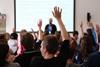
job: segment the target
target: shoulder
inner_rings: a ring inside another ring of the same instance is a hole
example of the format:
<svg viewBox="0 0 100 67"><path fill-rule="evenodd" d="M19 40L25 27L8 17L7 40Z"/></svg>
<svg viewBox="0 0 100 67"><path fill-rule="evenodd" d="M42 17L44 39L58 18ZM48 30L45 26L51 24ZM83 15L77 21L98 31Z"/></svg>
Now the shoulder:
<svg viewBox="0 0 100 67"><path fill-rule="evenodd" d="M40 61L40 62L44 60L42 56L35 56L32 58L32 62L36 62L35 61L37 62Z"/></svg>
<svg viewBox="0 0 100 67"><path fill-rule="evenodd" d="M44 60L42 57L38 56L34 57L33 57L30 63L30 67L34 67L32 66L36 67L39 67L43 64Z"/></svg>
<svg viewBox="0 0 100 67"><path fill-rule="evenodd" d="M100 52L95 52L91 54L88 56L93 58L94 57L100 57Z"/></svg>
<svg viewBox="0 0 100 67"><path fill-rule="evenodd" d="M18 63L9 63L11 64L7 64L6 67L20 67L20 64Z"/></svg>

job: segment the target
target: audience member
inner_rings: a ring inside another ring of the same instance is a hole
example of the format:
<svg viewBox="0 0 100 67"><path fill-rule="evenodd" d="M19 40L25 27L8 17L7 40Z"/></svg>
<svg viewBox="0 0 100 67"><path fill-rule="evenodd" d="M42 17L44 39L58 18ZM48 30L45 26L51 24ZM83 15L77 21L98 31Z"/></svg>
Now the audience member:
<svg viewBox="0 0 100 67"><path fill-rule="evenodd" d="M100 67L100 43L99 45L99 51L93 53L88 56L87 63L86 61L83 65L83 67Z"/></svg>
<svg viewBox="0 0 100 67"><path fill-rule="evenodd" d="M24 48L21 44L20 42L23 37L23 36L27 34L27 31L24 29L23 28L19 34L18 41L18 48L17 55L19 55L23 53L25 49Z"/></svg>
<svg viewBox="0 0 100 67"><path fill-rule="evenodd" d="M9 47L7 44L2 43L1 45L0 43L0 67L19 67L21 66L17 63L15 63L13 62L15 58L15 56L11 54Z"/></svg>
<svg viewBox="0 0 100 67"><path fill-rule="evenodd" d="M60 11L59 7L55 7L53 13L53 15L57 20L61 30L62 42L61 47L60 47L59 46L59 43L56 37L52 35L49 35L45 36L41 44L40 50L41 52L41 56L40 56L36 57L38 56L34 57L33 58L31 62L30 67L65 67L66 65L66 60L68 59L70 51L69 45L68 34L62 21L61 16L61 9ZM57 55L59 56L54 56L57 54L59 48L60 48L61 48L60 51L61 52Z"/></svg>
<svg viewBox="0 0 100 67"><path fill-rule="evenodd" d="M29 33L27 33L24 35L23 36L21 40L21 45L22 45L24 49L23 53L18 56L15 60L17 62L22 66L20 67L29 67L30 62L33 56L36 56L40 54L40 51L35 50L34 47L34 43L35 41L33 35ZM38 43L37 45L39 45Z"/></svg>
<svg viewBox="0 0 100 67"><path fill-rule="evenodd" d="M39 55L39 51L34 50L34 45L33 47L34 42L34 38L33 38L32 34L28 33L26 35L25 34L21 40L21 44L24 48L25 50L24 49L23 53L16 57L15 61L18 62L21 66L22 67L29 67L30 62L33 56L38 55Z"/></svg>
<svg viewBox="0 0 100 67"><path fill-rule="evenodd" d="M9 48L14 52L12 53L16 55L17 53L18 47L18 43L17 39L18 37L17 33L11 33L10 38L8 41Z"/></svg>

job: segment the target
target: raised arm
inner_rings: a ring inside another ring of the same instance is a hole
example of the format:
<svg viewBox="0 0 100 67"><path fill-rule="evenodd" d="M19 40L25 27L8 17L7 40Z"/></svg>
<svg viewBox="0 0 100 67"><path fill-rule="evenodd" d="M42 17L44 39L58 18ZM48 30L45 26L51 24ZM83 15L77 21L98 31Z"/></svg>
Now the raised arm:
<svg viewBox="0 0 100 67"><path fill-rule="evenodd" d="M37 37L33 29L31 27L33 37L35 38L33 39L37 39Z"/></svg>
<svg viewBox="0 0 100 67"><path fill-rule="evenodd" d="M81 20L80 29L81 27L82 37L84 35L83 26L83 22Z"/></svg>
<svg viewBox="0 0 100 67"><path fill-rule="evenodd" d="M65 28L65 27L61 18L62 9L59 9L59 7L54 7L54 11L52 11L53 16L55 17L58 22L58 24L60 28L61 32L62 40L68 40L69 38L68 33Z"/></svg>
<svg viewBox="0 0 100 67"><path fill-rule="evenodd" d="M12 29L12 33L16 32L16 28L15 27Z"/></svg>
<svg viewBox="0 0 100 67"><path fill-rule="evenodd" d="M43 33L41 28L42 26L42 20L40 19L38 23L39 32L38 33L38 40L43 40Z"/></svg>

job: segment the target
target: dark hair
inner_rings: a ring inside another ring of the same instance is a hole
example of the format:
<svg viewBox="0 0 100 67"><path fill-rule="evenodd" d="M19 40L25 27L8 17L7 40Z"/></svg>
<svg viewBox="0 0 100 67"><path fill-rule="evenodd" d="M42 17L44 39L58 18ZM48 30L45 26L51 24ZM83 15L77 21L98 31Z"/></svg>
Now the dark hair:
<svg viewBox="0 0 100 67"><path fill-rule="evenodd" d="M88 35L92 35L92 29L87 29L87 33Z"/></svg>
<svg viewBox="0 0 100 67"><path fill-rule="evenodd" d="M92 33L92 29L87 29L87 36L86 40L87 46L86 44L87 48L89 54L93 52L94 51L93 47L94 48L96 44L95 45L95 40Z"/></svg>
<svg viewBox="0 0 100 67"><path fill-rule="evenodd" d="M74 36L79 34L78 31L74 31L73 33L73 37Z"/></svg>
<svg viewBox="0 0 100 67"><path fill-rule="evenodd" d="M83 34L86 36L83 36L80 40L80 51L82 58L82 60L83 62L85 58L88 57L89 53L88 54L87 42L87 35Z"/></svg>
<svg viewBox="0 0 100 67"><path fill-rule="evenodd" d="M33 34L27 33L28 34L24 35L21 41L21 43L24 47L26 49L32 49L33 47L34 39L32 35Z"/></svg>
<svg viewBox="0 0 100 67"><path fill-rule="evenodd" d="M43 41L44 41L43 47L44 46L45 46L47 50L50 54L55 54L57 51L59 47L58 39L54 36L52 35L48 35L46 36L45 36Z"/></svg>
<svg viewBox="0 0 100 67"><path fill-rule="evenodd" d="M10 38L13 39L17 39L18 38L18 34L14 32L15 33L11 33Z"/></svg>
<svg viewBox="0 0 100 67"><path fill-rule="evenodd" d="M22 29L21 32L28 32L24 29Z"/></svg>
<svg viewBox="0 0 100 67"><path fill-rule="evenodd" d="M6 44L2 44L4 43L0 44L0 66L2 66L6 64L7 63L6 60L5 60L9 51L9 46Z"/></svg>

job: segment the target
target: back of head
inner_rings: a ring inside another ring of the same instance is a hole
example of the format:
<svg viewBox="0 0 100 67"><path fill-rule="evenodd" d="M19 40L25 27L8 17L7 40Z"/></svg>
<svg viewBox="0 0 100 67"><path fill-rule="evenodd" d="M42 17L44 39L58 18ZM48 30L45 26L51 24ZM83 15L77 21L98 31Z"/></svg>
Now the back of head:
<svg viewBox="0 0 100 67"><path fill-rule="evenodd" d="M22 39L24 35L28 34L26 33L28 32L24 29L22 29L20 33L20 38Z"/></svg>
<svg viewBox="0 0 100 67"><path fill-rule="evenodd" d="M92 29L87 29L87 34L91 36L92 34Z"/></svg>
<svg viewBox="0 0 100 67"><path fill-rule="evenodd" d="M48 35L46 36L45 36L43 41L43 43L44 41L43 46L47 48L45 49L49 52L47 53L54 54L57 52L57 51L59 47L58 39L54 36L52 35Z"/></svg>
<svg viewBox="0 0 100 67"><path fill-rule="evenodd" d="M18 34L14 32L15 33L11 33L10 38L13 39L17 40L18 36Z"/></svg>
<svg viewBox="0 0 100 67"><path fill-rule="evenodd" d="M85 35L80 39L80 50L83 58L87 57L88 56L87 49L88 51L87 47L87 45L86 41L87 43L86 37L87 39L87 34L83 34Z"/></svg>
<svg viewBox="0 0 100 67"><path fill-rule="evenodd" d="M6 41L7 40L9 40L10 36L10 34L6 32L7 33L4 33Z"/></svg>
<svg viewBox="0 0 100 67"><path fill-rule="evenodd" d="M21 32L28 32L24 29L22 29Z"/></svg>
<svg viewBox="0 0 100 67"><path fill-rule="evenodd" d="M74 31L73 36L77 41L78 38L78 33L79 35L78 31Z"/></svg>
<svg viewBox="0 0 100 67"><path fill-rule="evenodd" d="M78 32L78 31L74 31L73 36L80 34Z"/></svg>
<svg viewBox="0 0 100 67"><path fill-rule="evenodd" d="M28 34L24 35L21 41L21 43L24 47L26 49L32 49L33 47L34 39L32 35L33 34L27 33Z"/></svg>

